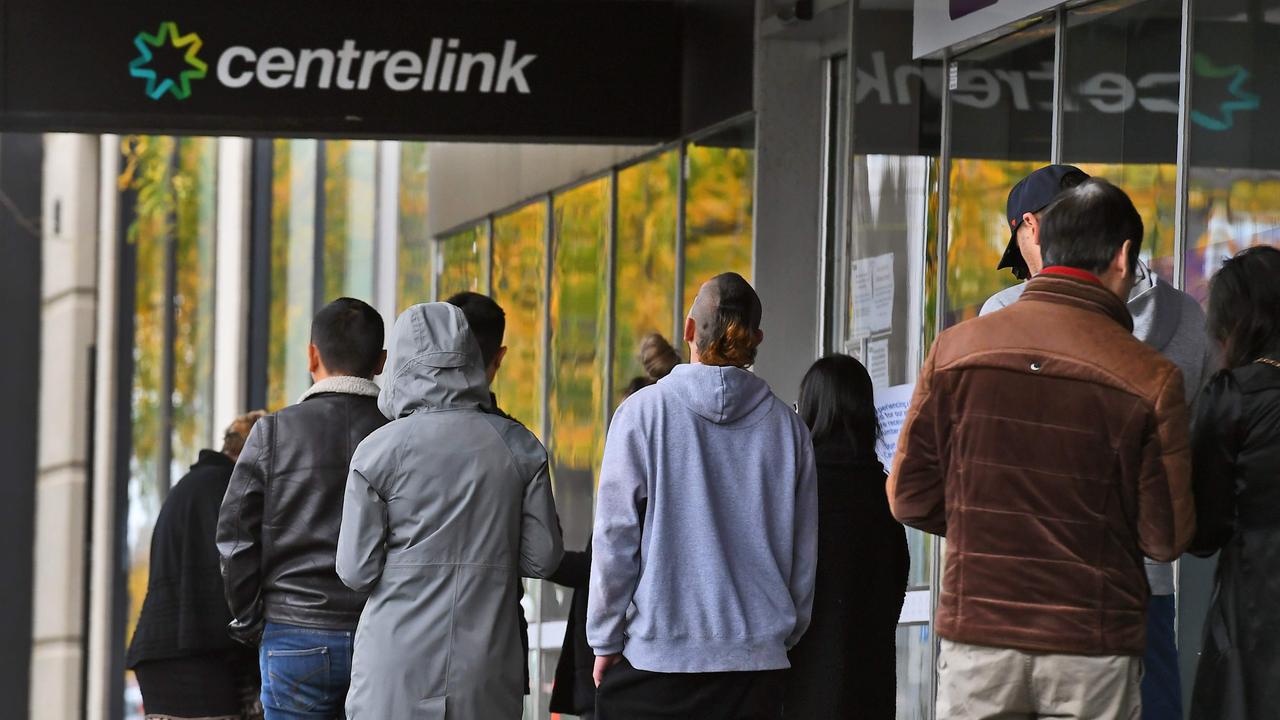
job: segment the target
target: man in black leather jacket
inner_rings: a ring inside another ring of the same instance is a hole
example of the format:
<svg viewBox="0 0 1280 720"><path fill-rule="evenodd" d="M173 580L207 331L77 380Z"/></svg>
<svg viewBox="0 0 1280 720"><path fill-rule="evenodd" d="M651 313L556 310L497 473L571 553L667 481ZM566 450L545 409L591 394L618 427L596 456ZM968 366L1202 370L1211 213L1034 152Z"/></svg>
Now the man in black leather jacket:
<svg viewBox="0 0 1280 720"><path fill-rule="evenodd" d="M373 308L358 299L340 298L323 307L313 319L309 359L314 384L297 403L262 419L254 427L236 464L218 519L217 541L228 604L232 614L231 635L246 644L258 644L263 677L262 700L267 720L342 717L350 675L353 635L367 596L348 589L335 573L335 556L350 460L360 441L387 422L377 406L378 387L372 380L385 363L383 320Z"/></svg>

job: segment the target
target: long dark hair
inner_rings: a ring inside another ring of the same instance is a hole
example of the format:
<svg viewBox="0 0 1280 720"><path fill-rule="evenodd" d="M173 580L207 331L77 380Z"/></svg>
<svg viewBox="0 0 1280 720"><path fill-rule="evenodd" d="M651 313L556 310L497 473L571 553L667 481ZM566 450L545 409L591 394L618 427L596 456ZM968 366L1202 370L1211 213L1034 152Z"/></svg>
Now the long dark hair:
<svg viewBox="0 0 1280 720"><path fill-rule="evenodd" d="M880 427L874 404L873 387L868 371L857 359L844 354L833 354L817 360L806 373L801 383L798 413L809 428L815 444L827 441L846 442L852 445L860 457L874 457L876 442L880 435Z"/></svg>
<svg viewBox="0 0 1280 720"><path fill-rule="evenodd" d="M1225 366L1231 368L1244 366L1263 356L1273 355L1280 351L1280 250L1265 245L1246 249L1227 261L1211 280L1208 316L1209 331L1223 345Z"/></svg>

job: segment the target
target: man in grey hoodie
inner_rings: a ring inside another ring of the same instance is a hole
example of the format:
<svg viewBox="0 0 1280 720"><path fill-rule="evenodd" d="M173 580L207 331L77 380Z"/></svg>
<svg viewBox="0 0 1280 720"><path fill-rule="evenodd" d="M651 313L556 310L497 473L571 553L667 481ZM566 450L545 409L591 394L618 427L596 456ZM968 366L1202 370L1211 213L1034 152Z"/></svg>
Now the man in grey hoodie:
<svg viewBox="0 0 1280 720"><path fill-rule="evenodd" d="M663 380L630 396L617 410L607 437L597 500L586 636L596 655L597 720L671 717L710 719L777 718L781 712L780 670L790 667L786 656L808 627L813 596L817 543L816 474L809 432L795 413L749 370L761 340L761 301L740 275L726 272L703 285L687 318L684 336L690 347L692 364L678 366Z"/></svg>
<svg viewBox="0 0 1280 720"><path fill-rule="evenodd" d="M1195 398L1212 370L1211 346L1207 337L1205 313L1194 299L1157 276L1145 263L1138 261L1135 285L1126 304L1134 319L1134 335L1170 360L1181 369L1188 404ZM1147 651L1144 660L1145 674L1142 685L1143 717L1147 720L1170 720L1182 717L1181 690L1175 632L1174 570L1172 564L1147 560L1146 569L1152 596L1148 611ZM1053 165L1038 169L1018 183L1009 193L1007 213L1012 235L998 269L1008 268L1023 281L1044 269L1040 251L1040 214L1061 191L1079 184L1089 176L1071 165ZM984 305L979 315L990 314L1019 300L1026 286L1025 282L993 295Z"/></svg>

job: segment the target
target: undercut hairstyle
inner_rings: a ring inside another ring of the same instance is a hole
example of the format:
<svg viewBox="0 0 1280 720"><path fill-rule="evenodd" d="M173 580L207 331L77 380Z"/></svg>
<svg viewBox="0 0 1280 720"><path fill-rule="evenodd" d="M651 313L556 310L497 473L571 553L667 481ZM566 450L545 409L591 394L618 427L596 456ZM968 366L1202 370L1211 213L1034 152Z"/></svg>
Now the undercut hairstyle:
<svg viewBox="0 0 1280 720"><path fill-rule="evenodd" d="M739 274L730 272L715 276L702 287L688 315L696 324L695 341L702 364L746 368L754 364L759 342L758 334L762 313L762 307L758 295L748 282Z"/></svg>
<svg viewBox="0 0 1280 720"><path fill-rule="evenodd" d="M1273 247L1260 246L1246 249L1227 261L1211 280L1208 310L1208 324L1210 332L1223 346L1225 366L1230 369L1247 365L1262 357L1276 359L1280 352L1280 250Z"/></svg>
<svg viewBox="0 0 1280 720"><path fill-rule="evenodd" d="M874 457L876 442L882 434L875 407L872 381L863 363L848 355L834 354L820 359L811 366L802 380L797 408L799 416L809 428L814 442L830 441L847 443L856 450L858 456L866 458Z"/></svg>
<svg viewBox="0 0 1280 720"><path fill-rule="evenodd" d="M502 346L505 329L505 312L493 299L485 295L473 292L460 292L448 298L446 302L461 309L466 320L480 348L483 362L486 368L490 367Z"/></svg>
<svg viewBox="0 0 1280 720"><path fill-rule="evenodd" d="M265 410L255 410L235 418L225 431L221 452L229 456L238 457L242 450L252 427L257 421L266 415Z"/></svg>
<svg viewBox="0 0 1280 720"><path fill-rule="evenodd" d="M372 378L379 362L385 337L383 319L377 311L364 301L343 296L327 304L316 313L313 319L311 331L311 341L316 347L326 369L332 374L368 378Z"/></svg>
<svg viewBox="0 0 1280 720"><path fill-rule="evenodd" d="M1091 178L1064 192L1045 208L1041 222L1040 243L1045 266L1065 266L1099 274L1105 272L1117 252L1128 239L1131 243L1128 260L1129 272L1135 272L1144 232L1142 219L1129 197L1124 191L1101 178Z"/></svg>

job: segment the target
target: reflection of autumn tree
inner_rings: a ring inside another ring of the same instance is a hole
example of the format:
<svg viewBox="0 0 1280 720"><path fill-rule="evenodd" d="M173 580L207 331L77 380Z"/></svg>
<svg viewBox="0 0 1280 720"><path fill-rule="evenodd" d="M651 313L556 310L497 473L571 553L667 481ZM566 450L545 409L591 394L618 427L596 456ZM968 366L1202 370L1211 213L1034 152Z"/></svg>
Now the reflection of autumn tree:
<svg viewBox="0 0 1280 720"><path fill-rule="evenodd" d="M132 217L126 236L135 253L135 281L133 375L131 394L132 449L130 467L127 534L130 566L127 583L130 601L126 638L131 636L147 585L149 531L159 510L165 479L176 479L211 435L214 207L216 187L216 139L128 136L121 143L125 166L118 181L120 191L132 193ZM166 394L164 367L168 350L172 350L172 394ZM174 295L168 297L169 251L172 253ZM175 334L170 339L165 317L171 302ZM167 450L172 455L172 468L160 466ZM166 410L170 412L170 427L162 427Z"/></svg>
<svg viewBox="0 0 1280 720"><path fill-rule="evenodd" d="M594 470L598 465L603 444L603 396L605 372L604 364L607 320L607 262L609 183L606 178L590 182L557 196L554 201L554 235L551 296L551 325L549 406L554 463L560 467Z"/></svg>
<svg viewBox="0 0 1280 720"><path fill-rule="evenodd" d="M679 348L679 339L671 337L674 316L676 221L679 152L670 152L620 171L617 176L617 239L614 366L613 375L615 394L634 377L644 373L638 357L639 340L647 333L659 332Z"/></svg>
<svg viewBox="0 0 1280 720"><path fill-rule="evenodd" d="M546 205L539 200L493 220L493 297L507 314L504 344L509 348L502 367L494 383L494 390L503 409L542 438L543 349L542 345L545 304L545 239Z"/></svg>
<svg viewBox="0 0 1280 720"><path fill-rule="evenodd" d="M1193 167L1190 174L1188 200L1188 247L1186 252L1185 283L1187 292L1202 302L1207 301L1209 280L1222 261L1251 246L1261 244L1276 244L1280 234L1280 181L1275 170L1253 170Z"/></svg>
<svg viewBox="0 0 1280 720"><path fill-rule="evenodd" d="M957 159L952 162L946 296L947 307L946 325L950 326L976 316L982 305L990 296L1016 283L1016 279L1007 270L997 271L996 267L1010 238L1010 231L1006 216L1007 195L1013 185L1046 162L1034 162Z"/></svg>
<svg viewBox="0 0 1280 720"><path fill-rule="evenodd" d="M753 150L737 147L724 147L689 144L688 153L684 305L691 303L702 283L720 272L734 271L751 280L754 155Z"/></svg>
<svg viewBox="0 0 1280 720"><path fill-rule="evenodd" d="M372 141L343 141L324 142L324 228L323 247L324 295L319 301L324 304L343 295L372 302L374 229L375 223L376 143Z"/></svg>
<svg viewBox="0 0 1280 720"><path fill-rule="evenodd" d="M442 300L460 291L488 292L487 270L484 265L488 253L489 234L485 224L481 223L471 228L463 230L440 241L441 267L438 278L437 297Z"/></svg>
<svg viewBox="0 0 1280 720"><path fill-rule="evenodd" d="M416 303L431 301L431 280L433 269L433 245L428 235L427 222L428 207L427 184L428 162L427 144L420 142L403 142L400 146L400 160L398 196L398 268L397 313Z"/></svg>
<svg viewBox="0 0 1280 720"><path fill-rule="evenodd" d="M1076 165L1091 176L1104 178L1121 188L1129 195L1140 215L1144 225L1142 249L1151 259L1151 267L1166 280L1173 281L1173 257L1175 253L1175 207L1177 195L1176 184L1177 169L1175 164L1120 164L1093 163Z"/></svg>
<svg viewBox="0 0 1280 720"><path fill-rule="evenodd" d="M314 216L316 141L276 139L273 143L273 166L271 224L271 286L269 320L268 381L267 409L277 410L291 403L306 388L308 380L305 355L313 304Z"/></svg>

